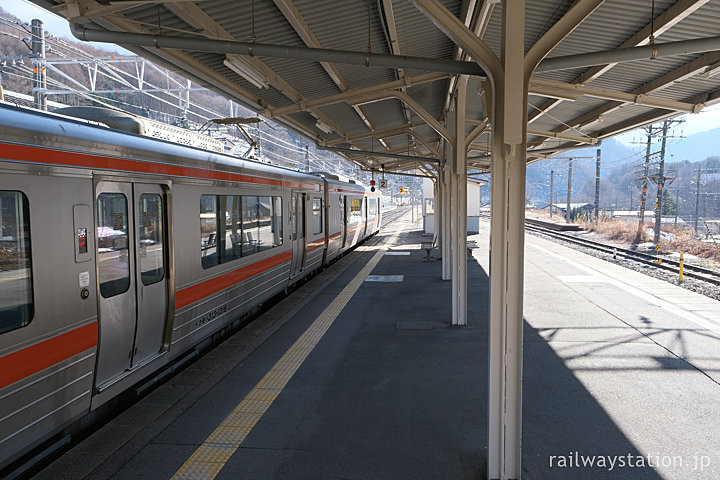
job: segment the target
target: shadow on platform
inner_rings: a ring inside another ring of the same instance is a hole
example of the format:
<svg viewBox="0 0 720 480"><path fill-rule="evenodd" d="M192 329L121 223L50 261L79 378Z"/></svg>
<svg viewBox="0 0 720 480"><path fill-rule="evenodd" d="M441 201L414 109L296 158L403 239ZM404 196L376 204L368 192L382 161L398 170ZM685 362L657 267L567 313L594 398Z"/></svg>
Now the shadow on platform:
<svg viewBox="0 0 720 480"><path fill-rule="evenodd" d="M228 474L254 463L268 478L485 479L487 456L487 359L488 275L476 261L468 261L468 327L450 327L451 282L441 280L441 262L423 262L424 252L412 249L410 256L385 256L372 275L405 275L402 283L365 282L336 323L280 397L269 418L262 420L227 466ZM639 452L563 362L537 332L526 324L524 364L523 478L538 479L618 478L657 479L661 477L651 468L580 468L568 466L579 455L616 455L637 457ZM284 411L290 416L286 441L283 446L269 440L284 423L272 417ZM398 243L413 245L421 243L420 231L401 233ZM267 450L268 442L273 443L276 450Z"/></svg>

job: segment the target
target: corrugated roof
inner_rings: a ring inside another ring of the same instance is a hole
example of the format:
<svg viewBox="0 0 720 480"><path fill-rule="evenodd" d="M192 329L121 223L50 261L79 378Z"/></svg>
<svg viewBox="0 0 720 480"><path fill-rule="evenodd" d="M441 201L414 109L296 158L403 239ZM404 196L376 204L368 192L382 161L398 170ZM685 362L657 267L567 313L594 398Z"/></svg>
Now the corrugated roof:
<svg viewBox="0 0 720 480"><path fill-rule="evenodd" d="M133 5L123 9L118 1L111 4L119 10L104 15L100 4L88 4L89 28L124 30L190 38L226 38L249 42L254 31L257 43L296 47L314 47L366 53L369 42L372 53L405 55L448 60L453 59L458 47L410 1L390 0L351 0L339 2L324 0L257 0L248 3L229 0L188 1L162 4ZM355 100L314 103L333 95L367 89L404 79L412 86L394 86L395 92L406 92L421 109L417 112L396 98L371 101L362 106L362 113L377 133L412 123L420 124L413 133L432 146L440 135L426 121L445 122L449 80L444 79L413 85L412 80L426 71L335 63L330 66L295 58L257 57L267 68L283 80L261 90L224 65L225 54L189 51L163 51L135 48L163 58L166 64L246 105L262 104L261 112L319 142L368 135L341 146L377 151L381 146L376 135L353 107ZM527 112L534 119L529 128L547 135L532 134L527 138L539 148L562 148L578 144L569 137L613 135L632 126L674 114L676 110L624 103L587 96L559 101L551 98L554 92L549 87L546 97L531 95ZM651 97L688 103L720 101L720 76L707 78L698 67L690 77L664 79L708 57L698 53L663 58L639 60L616 65L584 85L618 93L638 92L653 84ZM549 53L548 59L617 48L652 22L652 2L645 0L606 0ZM720 0L677 3L670 0L654 0L655 22L660 22L665 11L673 7L674 24L667 30L658 24L657 44L720 35ZM525 49L529 50L575 3L567 0L526 0ZM495 4L483 40L496 55L500 55L502 3ZM474 79L469 83L466 113L470 120L479 121L487 114L481 101L479 82ZM558 89L577 80L589 67L535 73L536 78L554 81ZM389 150L407 152L408 143L418 143L406 134L385 137ZM458 17L462 12L462 0L443 0L438 3ZM337 130L327 134L316 126L318 119L337 125ZM32 0L44 7L61 4L63 0ZM291 22L286 12L296 12L298 22ZM686 12L678 11L682 4L693 8ZM483 134L477 142L487 142L488 134ZM583 125L578 127L572 124L582 117ZM538 108L551 108L538 116ZM271 113L281 107L291 110ZM430 153L424 145L419 151Z"/></svg>

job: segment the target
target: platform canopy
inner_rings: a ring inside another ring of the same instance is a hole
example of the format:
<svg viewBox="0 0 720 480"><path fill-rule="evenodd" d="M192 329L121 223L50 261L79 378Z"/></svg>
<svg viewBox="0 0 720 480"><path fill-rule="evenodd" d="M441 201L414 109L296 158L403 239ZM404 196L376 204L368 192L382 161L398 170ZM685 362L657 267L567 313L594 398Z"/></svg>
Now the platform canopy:
<svg viewBox="0 0 720 480"><path fill-rule="evenodd" d="M494 55L501 56L503 4L498 0L242 0L151 1L145 0L31 0L75 23L78 37L115 42L316 141L322 147L331 148L364 167L397 170L418 169L433 175L442 156L442 138L452 137L445 123L458 74L469 74L466 132L471 139L467 162L470 169L489 169L491 103L486 74L462 49L463 35L469 32L481 38ZM720 21L720 0L578 0L527 0L524 26L525 52L540 42L553 41L548 54L533 73L529 86L527 144L529 162L565 149L596 144L602 139L680 113L696 112L720 100L720 42L717 27ZM578 15L572 13L576 4L597 4ZM568 34L552 39L553 27ZM451 22L442 19L447 12L455 19Z"/></svg>
<svg viewBox="0 0 720 480"><path fill-rule="evenodd" d="M697 112L720 100L720 36L720 0L360 0L211 0L193 1L31 0L68 18L78 39L118 43L315 140L319 146L341 153L364 168L385 171L412 170L437 178L435 204L444 279L452 280L452 325L467 325L466 190L468 172L491 171L490 282L488 328L488 408L487 479L520 479L522 471L522 385L525 164L567 149L597 145L604 138L679 114Z"/></svg>

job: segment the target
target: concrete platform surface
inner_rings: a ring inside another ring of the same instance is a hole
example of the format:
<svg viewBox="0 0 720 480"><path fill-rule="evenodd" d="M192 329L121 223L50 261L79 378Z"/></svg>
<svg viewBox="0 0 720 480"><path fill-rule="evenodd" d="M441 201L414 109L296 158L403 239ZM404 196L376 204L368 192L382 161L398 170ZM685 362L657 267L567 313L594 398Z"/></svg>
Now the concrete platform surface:
<svg viewBox="0 0 720 480"><path fill-rule="evenodd" d="M277 363L342 297L347 303L299 365L233 451L213 463L219 479L485 479L487 414L487 224L481 223L474 258L468 261L469 327L450 327L450 282L441 280L441 261L426 262L418 225L399 224L327 269L249 326L172 378L37 475L41 479L170 479L178 472L248 395L269 371L288 372ZM673 289L657 289L677 297L672 303L654 295L643 279L558 245L528 236L526 266L523 425L523 478L532 479L699 479L720 478L720 435L714 421L720 417L718 375L720 337L711 328L715 321L702 313L717 307L703 299L702 308L693 312L695 298ZM381 255L388 247L410 255ZM349 295L347 288L359 281L356 292ZM369 262L378 262L370 272L363 270ZM575 466L584 459L595 466ZM656 466L639 466L641 458ZM361 281L371 272L376 281Z"/></svg>

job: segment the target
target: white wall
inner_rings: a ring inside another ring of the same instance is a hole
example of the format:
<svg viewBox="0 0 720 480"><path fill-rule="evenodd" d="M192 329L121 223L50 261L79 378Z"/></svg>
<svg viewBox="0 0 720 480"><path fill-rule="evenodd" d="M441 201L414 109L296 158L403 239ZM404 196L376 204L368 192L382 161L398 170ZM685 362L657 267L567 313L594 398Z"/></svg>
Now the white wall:
<svg viewBox="0 0 720 480"><path fill-rule="evenodd" d="M468 232L477 232L479 227L478 220L480 213L480 184L473 182L467 182L467 205L468 227ZM430 179L423 179L423 200L434 199L433 183ZM425 233L434 233L434 215L425 215L425 211L422 211L425 216Z"/></svg>
<svg viewBox="0 0 720 480"><path fill-rule="evenodd" d="M473 182L467 182L467 217L476 217L480 215L480 184Z"/></svg>

